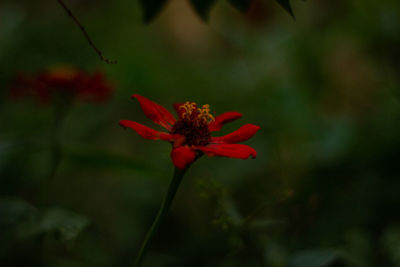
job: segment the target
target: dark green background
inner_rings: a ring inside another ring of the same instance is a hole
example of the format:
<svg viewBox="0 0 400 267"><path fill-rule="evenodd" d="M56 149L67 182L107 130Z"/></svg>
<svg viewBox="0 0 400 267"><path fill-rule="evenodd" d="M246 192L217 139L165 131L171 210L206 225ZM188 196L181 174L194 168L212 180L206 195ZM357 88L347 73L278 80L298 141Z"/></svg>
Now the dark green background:
<svg viewBox="0 0 400 267"><path fill-rule="evenodd" d="M203 23L184 0L172 0L151 24L143 25L138 1L67 1L106 57L119 60L117 65L108 65L99 60L74 23L54 0L26 1L3 0L0 4L0 266L129 266L133 262L139 246L158 209L173 172L168 142L144 140L130 130L124 131L118 124L119 119L130 119L160 129L144 116L138 103L130 99L131 93L141 94L172 110L172 103L188 100L210 105L217 114L233 110L243 113L242 119L225 126L222 135L249 123L260 125L262 129L247 143L258 151L257 159L202 158L190 168L180 188L169 216L152 244L143 266L283 266L306 267L339 266L400 266L400 177L399 173L400 125L400 4L398 0L308 1L292 1L296 22L274 1L258 0L245 16L223 1L219 1L212 11L208 25ZM35 73L57 64L71 64L91 72L97 69L103 70L116 87L112 100L105 103L77 103L68 114L61 130L62 159L53 182L47 180L51 159L52 108L40 105L31 99L15 100L9 97L9 89L17 71ZM50 192L44 202L43 195L46 190Z"/></svg>

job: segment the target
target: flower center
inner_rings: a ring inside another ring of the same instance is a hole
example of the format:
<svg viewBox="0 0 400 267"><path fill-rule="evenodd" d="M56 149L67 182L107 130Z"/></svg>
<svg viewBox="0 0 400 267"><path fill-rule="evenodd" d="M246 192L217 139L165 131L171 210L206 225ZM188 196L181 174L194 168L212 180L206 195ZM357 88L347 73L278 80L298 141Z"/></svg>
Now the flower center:
<svg viewBox="0 0 400 267"><path fill-rule="evenodd" d="M210 108L208 104L204 105L200 108L197 108L197 104L193 102L187 102L179 106L179 120L175 123L171 132L174 134L179 134L185 137L185 144L190 145L207 145L210 140L210 133L208 129L208 124L215 119L211 113L210 115Z"/></svg>

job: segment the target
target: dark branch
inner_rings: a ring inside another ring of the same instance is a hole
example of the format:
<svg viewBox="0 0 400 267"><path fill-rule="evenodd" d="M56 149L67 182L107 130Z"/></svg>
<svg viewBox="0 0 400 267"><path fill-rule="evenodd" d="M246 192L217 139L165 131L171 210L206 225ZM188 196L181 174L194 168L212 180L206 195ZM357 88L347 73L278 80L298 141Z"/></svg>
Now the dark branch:
<svg viewBox="0 0 400 267"><path fill-rule="evenodd" d="M71 11L62 0L57 0L60 5L61 5L68 15L69 16L70 16L80 29L86 39L91 47L93 48L100 58L100 59L108 64L115 64L118 62L115 60L111 60L104 57L102 53L96 46L91 39L89 35L82 24L79 21L73 14Z"/></svg>

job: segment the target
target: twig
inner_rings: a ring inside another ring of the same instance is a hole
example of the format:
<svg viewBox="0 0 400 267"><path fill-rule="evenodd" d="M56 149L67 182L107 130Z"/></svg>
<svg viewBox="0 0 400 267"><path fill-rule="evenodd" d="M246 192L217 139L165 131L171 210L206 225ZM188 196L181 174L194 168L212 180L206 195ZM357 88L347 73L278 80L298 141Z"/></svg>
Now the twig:
<svg viewBox="0 0 400 267"><path fill-rule="evenodd" d="M96 46L91 39L85 28L73 14L71 11L62 0L57 0L58 2L63 8L67 13L74 21L80 29L86 39L91 47L93 48L100 58L100 59L108 64L115 64L118 62L115 60L111 60L104 57L102 53Z"/></svg>

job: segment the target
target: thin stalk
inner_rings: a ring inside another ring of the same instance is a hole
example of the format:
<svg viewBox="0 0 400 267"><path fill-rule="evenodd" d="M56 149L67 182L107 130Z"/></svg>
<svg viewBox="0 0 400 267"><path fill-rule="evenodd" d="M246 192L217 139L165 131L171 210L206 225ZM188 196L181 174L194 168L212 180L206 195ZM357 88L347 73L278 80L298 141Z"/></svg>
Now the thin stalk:
<svg viewBox="0 0 400 267"><path fill-rule="evenodd" d="M48 177L49 177L47 182L50 184L54 181L57 169L61 160L61 154L60 135L63 118L58 118L58 116L56 116L55 122L53 128L51 144L51 160L49 173Z"/></svg>
<svg viewBox="0 0 400 267"><path fill-rule="evenodd" d="M178 188L185 173L187 169L181 169L175 168L174 174L166 195L162 203L157 215L145 237L143 241L135 262L135 267L140 267L144 256L149 246L151 240L157 231L161 223L165 218L169 210Z"/></svg>
<svg viewBox="0 0 400 267"><path fill-rule="evenodd" d="M60 141L62 128L67 115L71 107L71 99L54 98L54 107L53 113L54 117L51 131L50 156L50 166L47 178L45 181L46 185L43 192L42 196L42 200L44 203L48 203L50 199L51 195L51 190L54 183L58 168L61 162L62 158L62 150Z"/></svg>

